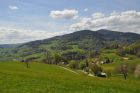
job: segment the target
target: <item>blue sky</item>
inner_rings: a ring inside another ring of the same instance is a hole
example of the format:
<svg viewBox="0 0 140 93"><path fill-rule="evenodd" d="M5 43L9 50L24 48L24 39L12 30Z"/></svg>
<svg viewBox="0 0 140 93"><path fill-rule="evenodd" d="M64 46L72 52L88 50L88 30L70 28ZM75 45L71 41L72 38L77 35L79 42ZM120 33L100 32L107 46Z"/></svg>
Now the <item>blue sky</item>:
<svg viewBox="0 0 140 93"><path fill-rule="evenodd" d="M139 33L140 25L139 26L140 21L140 0L1 0L0 5L0 44L9 43L20 43L35 40L47 38L57 35L62 34L69 33L73 31L87 29L93 30L105 28L106 29L122 31L127 32L125 31ZM121 25L126 26L130 24L132 24L132 27L126 28L122 28ZM124 19L127 15L128 19L129 20L124 20ZM28 32L32 33L30 36ZM105 21L107 22L103 24L104 20ZM119 22L116 20L120 20Z"/></svg>

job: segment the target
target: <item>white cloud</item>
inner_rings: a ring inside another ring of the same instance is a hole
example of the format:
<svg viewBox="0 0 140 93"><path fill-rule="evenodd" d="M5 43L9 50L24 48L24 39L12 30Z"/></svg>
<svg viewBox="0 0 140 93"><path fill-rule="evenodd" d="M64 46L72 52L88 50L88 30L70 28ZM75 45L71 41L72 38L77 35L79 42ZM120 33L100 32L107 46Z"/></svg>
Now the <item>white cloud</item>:
<svg viewBox="0 0 140 93"><path fill-rule="evenodd" d="M55 18L69 19L73 19L78 17L78 11L74 9L70 10L71 9L66 9L62 11L57 10L55 11L51 11L50 13L50 17Z"/></svg>
<svg viewBox="0 0 140 93"><path fill-rule="evenodd" d="M117 12L114 10L110 15L112 16L119 15L119 12Z"/></svg>
<svg viewBox="0 0 140 93"><path fill-rule="evenodd" d="M84 11L86 12L90 9L87 8L85 8Z"/></svg>
<svg viewBox="0 0 140 93"><path fill-rule="evenodd" d="M49 38L55 36L64 34L69 33L70 33L73 31L88 29L91 30L106 29L120 31L127 32L131 32L140 33L140 12L134 11L136 10L132 10L130 11L118 12L114 11L111 13L107 15L102 13L95 13L90 16L91 17L80 18L77 20L75 20L79 22L70 25L70 27L67 27L68 24L61 25L59 24L54 25L53 23L49 23L51 24L51 28L50 29L54 28L54 26L57 30L59 29L59 31L55 32L46 31L42 30L41 31L35 30L36 31L31 30L23 29L11 26L9 27L5 27L7 26L0 27L0 44L4 44L8 43L12 44L13 43L20 43L37 40ZM77 14L72 16L73 17L66 17L66 14L64 13L62 13L63 15L63 17L60 12L60 14L59 17L58 16L56 17L56 14L59 14L59 13L56 13L55 16L52 18L64 18L68 19L73 18L78 15L78 11L77 10ZM64 29L60 29L61 27ZM62 11L64 12L66 10ZM61 17L60 16L61 15Z"/></svg>
<svg viewBox="0 0 140 93"><path fill-rule="evenodd" d="M104 14L99 12L100 13L96 13L92 14L92 18L95 19L99 19L105 17L105 15Z"/></svg>
<svg viewBox="0 0 140 93"><path fill-rule="evenodd" d="M138 12L134 10L129 10L131 11L126 11L119 13L115 11L113 11L110 15L106 15L102 13L96 13L92 14L92 16L88 18L82 18L79 22L75 23L70 26L70 30L79 30L88 29L92 30L105 29L114 30L126 32L131 32L140 33L140 12Z"/></svg>
<svg viewBox="0 0 140 93"><path fill-rule="evenodd" d="M65 31L57 32L53 32L41 31L37 31L27 30L19 28L13 28L9 27L11 28L5 27L0 27L0 44L7 44L20 43L32 41L37 40L49 38L54 36L61 35L66 33Z"/></svg>
<svg viewBox="0 0 140 93"><path fill-rule="evenodd" d="M8 6L10 8L8 9L15 10L20 9L16 6L10 6L12 5Z"/></svg>

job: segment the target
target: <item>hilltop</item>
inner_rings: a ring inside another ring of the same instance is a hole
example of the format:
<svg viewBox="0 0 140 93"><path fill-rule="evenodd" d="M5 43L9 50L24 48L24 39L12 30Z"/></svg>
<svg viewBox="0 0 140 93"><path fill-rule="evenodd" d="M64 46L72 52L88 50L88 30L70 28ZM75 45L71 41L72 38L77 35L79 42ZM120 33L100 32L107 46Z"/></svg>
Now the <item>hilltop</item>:
<svg viewBox="0 0 140 93"><path fill-rule="evenodd" d="M52 38L41 40L34 41L18 45L16 47L12 45L10 47L10 45L6 46L6 48L2 49L0 49L1 53L0 56L4 58L5 57L9 58L9 59L13 58L17 59L18 58L25 58L32 55L35 55L36 58L34 59L40 59L40 57L42 57L46 51L52 52L54 53L58 53L62 54L67 51L78 51L82 52L86 54L91 51L99 51L104 48L107 47L109 47L114 45L121 46L119 47L126 45L124 46L129 45L136 42L136 41L140 40L140 36L139 34L123 32L119 32L102 29L97 31L86 30L78 31L68 34L63 35L61 36L57 36ZM11 48L10 50L9 47ZM4 48L4 45L3 46ZM7 48L8 47L8 50Z"/></svg>

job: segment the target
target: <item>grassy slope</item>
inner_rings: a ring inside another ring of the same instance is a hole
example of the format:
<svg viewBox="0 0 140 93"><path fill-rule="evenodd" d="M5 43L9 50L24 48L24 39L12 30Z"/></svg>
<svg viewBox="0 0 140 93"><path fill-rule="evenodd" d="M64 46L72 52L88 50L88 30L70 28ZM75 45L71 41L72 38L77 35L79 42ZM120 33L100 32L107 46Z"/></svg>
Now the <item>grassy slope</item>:
<svg viewBox="0 0 140 93"><path fill-rule="evenodd" d="M123 78L122 77L102 78L91 77L81 74L76 74L64 69L57 66L44 64L40 63L33 63L31 64L31 68L27 69L24 63L19 63L13 62L15 63L9 62L0 62L0 93L138 93L140 92L139 85L140 87L140 82L137 80L127 79L129 80L123 80Z"/></svg>
<svg viewBox="0 0 140 93"><path fill-rule="evenodd" d="M140 64L140 58L137 57L133 55L126 55L125 58L132 58L128 60L124 60L123 58L125 57L122 57L116 54L116 50L115 49L111 50L112 49L105 49L107 50L103 50L101 54L101 56L106 57L110 58L108 59L113 59L113 63L108 64L104 64L103 67L105 69L106 69L110 70L108 69L112 70L117 66L123 63L130 64L131 65L132 63L132 65L136 64Z"/></svg>

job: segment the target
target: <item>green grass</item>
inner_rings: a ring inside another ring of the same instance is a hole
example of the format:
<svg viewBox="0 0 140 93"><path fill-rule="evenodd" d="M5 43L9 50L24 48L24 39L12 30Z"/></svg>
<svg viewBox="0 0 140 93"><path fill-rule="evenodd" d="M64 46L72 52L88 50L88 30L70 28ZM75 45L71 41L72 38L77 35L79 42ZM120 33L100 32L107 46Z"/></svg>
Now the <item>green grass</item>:
<svg viewBox="0 0 140 93"><path fill-rule="evenodd" d="M120 56L116 54L116 49L111 49L113 50L109 49L105 49L107 50L103 50L101 53L101 57L107 57L112 60L113 60L113 62L109 64L104 64L103 67L104 70L112 70L116 68L114 67L121 65L119 64L127 63L131 65L132 64L140 64L140 58L137 57L133 55L127 55L124 57ZM124 58L128 58L128 60L122 59Z"/></svg>
<svg viewBox="0 0 140 93"><path fill-rule="evenodd" d="M112 70L117 66L123 63L130 64L130 65L133 64L133 65L136 64L136 65L140 64L140 58L135 58L137 59L129 60L125 60L114 62L109 64L105 64L104 63L103 68L108 69L112 69Z"/></svg>
<svg viewBox="0 0 140 93"><path fill-rule="evenodd" d="M53 65L49 65L41 63L31 63L31 68L26 68L25 64L24 63L12 62L0 62L0 93L140 93L140 89L139 87L140 85L140 81L136 79L132 79L124 80L121 76L108 78L104 78L90 77L86 75L80 73L78 74L73 73L58 66Z"/></svg>

